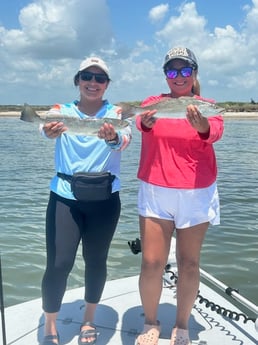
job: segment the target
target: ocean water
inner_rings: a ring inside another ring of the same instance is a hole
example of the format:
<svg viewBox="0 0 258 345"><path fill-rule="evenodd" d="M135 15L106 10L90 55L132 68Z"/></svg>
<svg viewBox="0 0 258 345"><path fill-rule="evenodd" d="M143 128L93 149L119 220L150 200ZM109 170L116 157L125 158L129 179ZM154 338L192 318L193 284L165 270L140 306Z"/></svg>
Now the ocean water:
<svg viewBox="0 0 258 345"><path fill-rule="evenodd" d="M54 173L53 157L54 141L42 138L34 125L22 122L17 118L9 118L1 117L0 122L0 189L0 247L2 267L4 298L5 307L41 296L40 287L45 265L45 238L44 234L45 214L49 193L49 182ZM223 139L215 144L219 169L218 182L221 206L221 225L209 228L202 250L201 267L227 285L237 289L245 297L258 304L258 183L258 121L254 119L226 119ZM139 158L140 135L134 128L132 143L123 154L122 165L122 188L121 192L122 212L109 254L108 265L108 279L118 278L138 274L140 270L140 255L132 255L127 242L138 237L137 195L138 183L136 176ZM83 286L83 264L79 250L74 268L68 282L68 289Z"/></svg>

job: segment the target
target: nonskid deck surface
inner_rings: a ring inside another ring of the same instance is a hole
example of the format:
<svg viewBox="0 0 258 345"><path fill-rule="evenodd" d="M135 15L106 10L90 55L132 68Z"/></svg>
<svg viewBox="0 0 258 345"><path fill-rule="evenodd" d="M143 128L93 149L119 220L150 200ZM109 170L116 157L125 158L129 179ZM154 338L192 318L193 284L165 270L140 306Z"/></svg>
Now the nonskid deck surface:
<svg viewBox="0 0 258 345"><path fill-rule="evenodd" d="M97 343L99 345L134 345L135 338L142 330L144 319L138 288L138 275L107 282L101 302L97 309L95 322L100 333ZM218 314L205 306L205 302L201 304L196 301L190 320L190 336L193 344L204 345L224 345L239 344L248 345L257 344L257 338L258 334L255 330L253 322L235 321ZM10 307L5 310L6 331L7 345L37 345L42 341L43 335L44 318L41 307L41 299L38 299ZM84 310L84 302L82 298L84 294L84 288L78 288L66 292L61 310L58 317L58 330L60 334L60 344L77 344L79 331ZM158 317L162 328L159 345L169 345L170 334L175 318L176 307L175 288L164 287L160 301ZM202 283L200 287L200 294L207 297L215 303L237 313L242 313L223 297ZM2 335L0 331L0 338L2 342Z"/></svg>

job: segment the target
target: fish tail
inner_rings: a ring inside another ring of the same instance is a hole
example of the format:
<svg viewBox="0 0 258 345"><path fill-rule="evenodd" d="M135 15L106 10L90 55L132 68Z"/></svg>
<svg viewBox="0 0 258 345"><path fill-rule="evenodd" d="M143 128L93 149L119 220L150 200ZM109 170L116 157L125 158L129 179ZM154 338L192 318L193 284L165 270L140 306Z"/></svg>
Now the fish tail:
<svg viewBox="0 0 258 345"><path fill-rule="evenodd" d="M134 107L129 104L127 104L122 102L117 104L116 105L121 108L121 119L123 120L134 117L136 115L136 111L135 111Z"/></svg>
<svg viewBox="0 0 258 345"><path fill-rule="evenodd" d="M24 105L22 109L20 119L27 122L34 122L35 120L40 118L40 117L32 107L26 103L24 103Z"/></svg>

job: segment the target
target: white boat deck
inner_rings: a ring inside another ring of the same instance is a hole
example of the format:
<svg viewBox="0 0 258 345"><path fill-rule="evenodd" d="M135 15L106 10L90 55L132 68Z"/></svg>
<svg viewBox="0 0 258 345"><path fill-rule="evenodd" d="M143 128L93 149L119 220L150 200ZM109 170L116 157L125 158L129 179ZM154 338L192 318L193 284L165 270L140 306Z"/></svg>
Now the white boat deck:
<svg viewBox="0 0 258 345"><path fill-rule="evenodd" d="M97 310L95 323L100 334L96 345L133 345L137 334L142 330L144 318L138 288L138 275L107 282L100 305ZM193 344L204 345L248 345L257 344L258 334L252 321L244 323L244 319L240 317L240 321L235 321L218 314L205 306L205 303L199 303L197 299L190 318L190 336ZM42 341L43 335L44 316L41 307L41 299L37 299L10 307L5 309L6 335L8 345L37 345ZM84 303L83 299L84 289L78 288L66 292L58 320L58 328L60 335L60 344L76 345L84 309ZM169 345L170 333L175 318L176 304L175 294L177 289L164 287L159 308L159 318L162 329L159 345ZM202 283L199 290L202 296L218 305L235 313L242 313L239 309L235 307L223 297ZM3 338L0 330L0 344Z"/></svg>

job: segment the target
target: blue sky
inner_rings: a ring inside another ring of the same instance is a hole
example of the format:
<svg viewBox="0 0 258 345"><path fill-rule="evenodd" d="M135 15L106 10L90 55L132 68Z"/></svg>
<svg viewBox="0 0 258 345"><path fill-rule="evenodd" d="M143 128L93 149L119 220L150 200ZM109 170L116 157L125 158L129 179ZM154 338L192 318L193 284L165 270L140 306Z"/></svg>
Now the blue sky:
<svg viewBox="0 0 258 345"><path fill-rule="evenodd" d="M129 1L115 0L43 0L34 1L13 0L0 2L0 104L20 104L26 102L33 104L50 104L70 101L78 97L78 91L73 85L73 78L82 59L90 55L100 55L110 67L112 81L105 95L111 102L141 100L150 95L158 94L169 91L161 68L165 54L173 46L186 46L194 51L199 62L199 76L202 96L221 101L250 101L251 97L258 102L258 0L224 0L223 6L216 0L178 1L133 0Z"/></svg>

